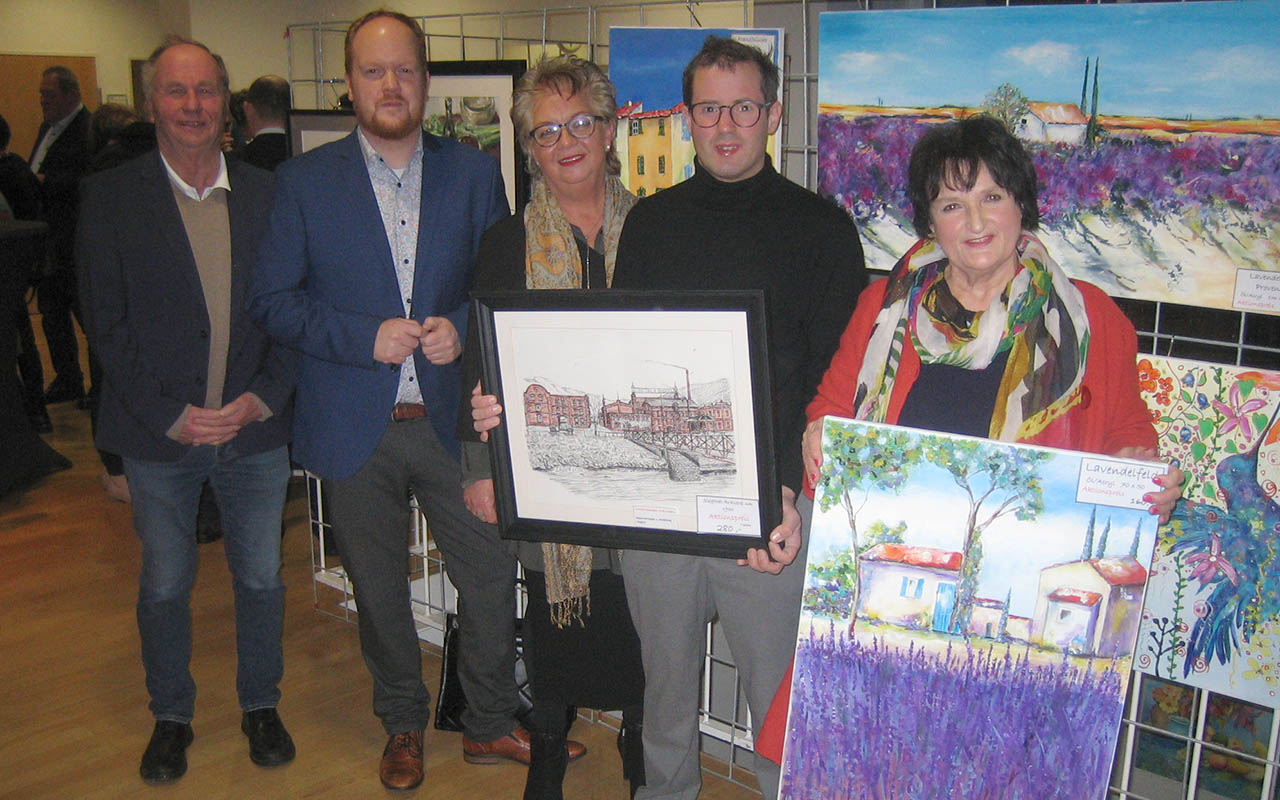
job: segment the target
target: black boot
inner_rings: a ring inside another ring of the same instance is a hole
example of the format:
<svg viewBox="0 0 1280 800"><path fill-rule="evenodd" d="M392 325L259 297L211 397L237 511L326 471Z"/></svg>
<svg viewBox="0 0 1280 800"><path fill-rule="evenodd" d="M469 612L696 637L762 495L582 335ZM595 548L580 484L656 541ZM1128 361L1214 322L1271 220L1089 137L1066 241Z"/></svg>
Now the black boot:
<svg viewBox="0 0 1280 800"><path fill-rule="evenodd" d="M530 731L531 741L531 761L528 771L523 800L563 800L562 785L568 761L566 737L562 735L550 735Z"/></svg>
<svg viewBox="0 0 1280 800"><path fill-rule="evenodd" d="M645 769L642 736L643 725L642 712L637 709L626 709L623 713L623 722L618 734L617 745L622 762L623 776L630 784L630 795L633 800L639 787L645 785Z"/></svg>

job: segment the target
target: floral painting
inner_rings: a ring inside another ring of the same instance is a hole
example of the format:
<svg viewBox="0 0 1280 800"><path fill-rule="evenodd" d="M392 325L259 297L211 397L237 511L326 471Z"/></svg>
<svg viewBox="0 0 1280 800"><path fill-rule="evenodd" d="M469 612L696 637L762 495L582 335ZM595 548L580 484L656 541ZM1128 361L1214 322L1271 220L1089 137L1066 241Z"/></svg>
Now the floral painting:
<svg viewBox="0 0 1280 800"><path fill-rule="evenodd" d="M906 174L911 147L928 127L981 112L997 116L1027 146L1038 174L1042 237L1053 256L1072 276L1091 281L1112 295L1253 311L1280 312L1280 91L1279 2L1244 2L1064 5L823 13L820 18L818 151L819 191L846 209L860 224L868 265L888 270L915 240Z"/></svg>
<svg viewBox="0 0 1280 800"><path fill-rule="evenodd" d="M1280 476L1280 373L1154 357L1139 360L1140 387L1160 437L1160 456L1180 466L1188 476L1184 496L1158 543L1139 642L1137 665L1144 672L1274 708L1280 705L1280 508L1277 483Z"/></svg>
<svg viewBox="0 0 1280 800"><path fill-rule="evenodd" d="M824 427L824 462L815 502L784 752L782 798L990 798L994 800L1078 800L1103 797L1108 783L1156 531L1140 499L1159 466L1055 450L830 418Z"/></svg>

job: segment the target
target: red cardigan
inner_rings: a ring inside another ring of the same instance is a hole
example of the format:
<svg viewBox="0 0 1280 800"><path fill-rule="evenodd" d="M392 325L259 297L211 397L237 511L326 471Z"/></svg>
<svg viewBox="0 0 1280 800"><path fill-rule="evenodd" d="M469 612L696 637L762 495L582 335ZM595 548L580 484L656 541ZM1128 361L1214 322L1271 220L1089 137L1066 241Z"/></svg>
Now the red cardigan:
<svg viewBox="0 0 1280 800"><path fill-rule="evenodd" d="M1110 455L1129 445L1156 450L1157 438L1150 415L1138 391L1136 330L1107 294L1091 284L1073 281L1083 296L1091 336L1088 349L1081 401L1026 443ZM858 374L875 321L883 302L888 279L880 279L863 291L832 361L806 411L809 422L827 415L850 418L855 415L852 405ZM791 668L787 671L771 705L756 743L756 751L781 764L791 686ZM920 371L920 359L908 340L904 348L889 401L886 422L896 423L907 396ZM805 492L812 498L814 489L808 483L806 470Z"/></svg>

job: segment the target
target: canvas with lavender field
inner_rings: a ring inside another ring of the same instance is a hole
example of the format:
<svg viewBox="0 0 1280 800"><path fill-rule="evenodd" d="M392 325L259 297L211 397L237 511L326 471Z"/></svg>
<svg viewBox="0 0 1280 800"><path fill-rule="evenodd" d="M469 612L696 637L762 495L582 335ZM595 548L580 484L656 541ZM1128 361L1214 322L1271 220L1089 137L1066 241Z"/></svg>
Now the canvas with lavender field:
<svg viewBox="0 0 1280 800"><path fill-rule="evenodd" d="M819 192L843 206L859 223L868 265L888 270L914 241L906 174L911 147L928 127L980 112L996 115L1026 144L1038 173L1042 240L1069 275L1093 282L1112 295L1271 313L1280 312L1280 49L1275 32L1280 24L1280 2L1258 0L1245 2L1058 5L823 13L819 24Z"/></svg>
<svg viewBox="0 0 1280 800"><path fill-rule="evenodd" d="M1137 667L1145 673L1273 708L1280 707L1280 491L1280 373L1145 355L1138 362L1140 388L1158 432L1161 457L1180 466L1187 474L1183 500L1158 541L1137 652Z"/></svg>
<svg viewBox="0 0 1280 800"><path fill-rule="evenodd" d="M824 464L815 502L784 758L782 797L800 800L849 797L990 800L1092 800L1105 795L1157 527L1141 499L1161 465L914 430L827 417L824 429Z"/></svg>

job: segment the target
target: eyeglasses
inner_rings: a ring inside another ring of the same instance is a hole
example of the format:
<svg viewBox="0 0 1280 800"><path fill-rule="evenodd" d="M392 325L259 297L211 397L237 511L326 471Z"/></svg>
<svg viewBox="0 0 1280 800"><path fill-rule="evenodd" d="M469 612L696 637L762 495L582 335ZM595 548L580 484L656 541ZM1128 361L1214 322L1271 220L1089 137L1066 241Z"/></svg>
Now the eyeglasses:
<svg viewBox="0 0 1280 800"><path fill-rule="evenodd" d="M567 130L573 138L582 139L588 138L593 134L598 121L602 122L604 117L584 113L580 113L564 123L547 123L534 128L528 136L540 146L549 148L556 145L560 140L562 131Z"/></svg>
<svg viewBox="0 0 1280 800"><path fill-rule="evenodd" d="M699 127L708 128L716 126L719 122L724 110L728 109L732 122L739 127L752 127L759 121L762 111L773 103L760 103L746 99L737 101L730 105L719 104L712 102L695 103L690 110L690 115L693 123Z"/></svg>

